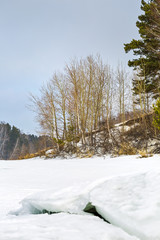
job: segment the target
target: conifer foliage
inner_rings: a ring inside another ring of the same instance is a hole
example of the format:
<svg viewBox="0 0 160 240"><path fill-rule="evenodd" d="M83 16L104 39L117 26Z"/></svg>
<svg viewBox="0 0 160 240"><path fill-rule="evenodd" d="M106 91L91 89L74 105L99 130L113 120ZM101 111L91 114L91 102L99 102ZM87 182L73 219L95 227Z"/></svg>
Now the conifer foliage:
<svg viewBox="0 0 160 240"><path fill-rule="evenodd" d="M124 48L126 53L133 50L133 54L138 57L129 61L128 65L136 70L138 70L140 79L142 82L144 90L146 94L150 93L152 97L156 98L159 96L160 84L160 0L152 0L148 1L142 0L141 3L141 9L144 13L138 17L138 22L137 20L136 25L139 30L140 39L138 40L133 39L130 43L124 44ZM139 79L133 79L133 89L135 94L137 94L139 83Z"/></svg>
<svg viewBox="0 0 160 240"><path fill-rule="evenodd" d="M11 126L7 123L0 122L0 159L6 160L10 159L10 160L14 159L23 158L25 155L33 153L39 152L42 150L53 146L51 141L49 137L45 136L41 136L37 137L37 136L31 134L27 135L23 133L17 128L15 126Z"/></svg>
<svg viewBox="0 0 160 240"><path fill-rule="evenodd" d="M153 123L156 128L160 130L160 99L158 99L156 103L156 105L155 103L153 110L154 108L154 116Z"/></svg>

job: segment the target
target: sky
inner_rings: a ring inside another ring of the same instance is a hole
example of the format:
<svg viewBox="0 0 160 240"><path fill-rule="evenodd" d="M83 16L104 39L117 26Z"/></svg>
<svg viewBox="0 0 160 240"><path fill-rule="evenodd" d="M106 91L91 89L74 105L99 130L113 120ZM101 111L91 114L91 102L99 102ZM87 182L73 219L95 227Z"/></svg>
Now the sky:
<svg viewBox="0 0 160 240"><path fill-rule="evenodd" d="M41 87L45 82L51 79L55 71L63 71L65 64L75 57L80 58L84 58L89 55L93 55L100 54L104 63L107 63L114 67L121 61L126 68L128 60L133 58L131 53L125 54L123 46L134 38L139 38L136 22L138 17L141 13L140 8L140 0L71 0L0 0L0 121L8 123L15 126L25 133L35 134L39 132L39 127L35 119L35 114L28 109L29 99L29 94L38 95Z"/></svg>

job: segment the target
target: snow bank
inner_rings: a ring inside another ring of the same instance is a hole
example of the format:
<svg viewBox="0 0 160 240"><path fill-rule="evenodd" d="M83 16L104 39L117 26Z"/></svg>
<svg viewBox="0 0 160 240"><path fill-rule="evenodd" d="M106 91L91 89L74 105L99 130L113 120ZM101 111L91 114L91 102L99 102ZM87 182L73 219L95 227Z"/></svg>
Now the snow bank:
<svg viewBox="0 0 160 240"><path fill-rule="evenodd" d="M113 224L118 226L125 230L125 231L138 237L142 240L156 240L160 239L160 180L160 173L151 173L147 173L139 174L132 176L125 176L114 178L111 180L107 181L100 185L92 191L90 197L93 205L95 205L98 213Z"/></svg>
<svg viewBox="0 0 160 240"><path fill-rule="evenodd" d="M138 237L142 240L156 240L160 239L160 172L148 172L139 174L141 173L135 175L115 177L111 179L98 181L89 186L84 189L81 187L72 187L56 192L41 192L35 195L30 196L22 201L22 208L20 213L31 212L35 209L41 212L45 210L48 212L64 212L82 214L86 205L90 202L95 206L98 213L109 222L121 228L130 234Z"/></svg>
<svg viewBox="0 0 160 240"><path fill-rule="evenodd" d="M97 180L91 183L86 186L83 185L85 184L80 184L77 186L73 186L66 188L63 189L59 191L55 191L51 190L47 191L42 191L35 194L29 196L23 200L21 202L22 206L23 207L15 212L18 215L22 215L27 213L38 214L46 212L51 213L57 213L62 212L78 214L84 214L84 210L87 205L90 201L90 192L106 180L106 178L104 179Z"/></svg>
<svg viewBox="0 0 160 240"><path fill-rule="evenodd" d="M49 215L48 214L38 215L32 215L20 216L16 217L14 216L3 221L0 221L0 239L7 240L26 240L30 239L39 240L45 240L49 239L56 240L113 240L139 240L135 237L130 236L122 230L107 223L97 217L93 216L87 216L75 215L63 213Z"/></svg>
<svg viewBox="0 0 160 240"><path fill-rule="evenodd" d="M71 187L64 189L60 191L54 192L50 190L51 191L43 191L30 196L26 198L21 202L22 204L22 209L21 209L16 213L19 214L32 213L37 214L45 212L45 211L51 213L56 213L63 212L81 214L83 213L83 210L88 202L89 197L88 196L89 191L82 190L81 187L76 186L78 187Z"/></svg>

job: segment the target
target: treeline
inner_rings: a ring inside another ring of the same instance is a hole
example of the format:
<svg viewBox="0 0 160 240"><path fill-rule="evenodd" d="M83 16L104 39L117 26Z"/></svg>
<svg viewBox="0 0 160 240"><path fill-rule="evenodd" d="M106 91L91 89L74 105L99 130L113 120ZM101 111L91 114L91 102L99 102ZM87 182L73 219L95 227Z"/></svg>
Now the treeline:
<svg viewBox="0 0 160 240"><path fill-rule="evenodd" d="M0 123L0 159L5 159L3 160L12 159L17 159L22 157L22 159L25 155L33 153L38 152L43 149L50 147L54 146L53 145L52 141L46 136L42 136L38 137L34 135L27 135L22 133L19 129L14 126L12 126L7 123Z"/></svg>

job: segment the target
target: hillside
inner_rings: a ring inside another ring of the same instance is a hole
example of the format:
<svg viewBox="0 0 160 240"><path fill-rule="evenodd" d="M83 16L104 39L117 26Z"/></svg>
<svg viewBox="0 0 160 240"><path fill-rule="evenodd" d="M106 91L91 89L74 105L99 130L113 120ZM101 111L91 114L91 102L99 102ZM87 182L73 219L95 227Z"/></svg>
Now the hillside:
<svg viewBox="0 0 160 240"><path fill-rule="evenodd" d="M109 127L106 127L106 123L100 125L98 129L96 129L89 133L86 133L83 141L81 136L77 137L70 142L64 141L64 145L60 146L61 149L57 151L57 154L53 154L52 157L56 156L60 156L65 158L73 156L78 157L89 157L95 155L102 156L106 154L111 154L112 156L125 155L130 155L139 154L145 155L149 154L160 153L160 131L155 128L153 124L153 112L150 113L136 116L135 118L130 118L124 122L118 122L111 121ZM56 149L53 150L56 152Z"/></svg>
<svg viewBox="0 0 160 240"><path fill-rule="evenodd" d="M112 120L108 129L105 124L101 124L98 129L94 130L90 133L85 133L84 143L81 136L76 136L71 140L67 141L60 138L58 149L56 142L54 144L48 136L41 136L29 135L22 133L19 129L14 126L12 127L7 123L0 123L0 159L9 160L24 158L24 156L31 154L36 153L36 156L44 154L41 150L53 149L52 154L49 153L49 157L55 157L60 156L64 158L67 158L71 156L80 157L88 157L94 155L99 155L101 156L105 154L119 155L126 154L137 154L141 151L152 154L153 153L160 153L160 135L159 131L155 129L152 123L153 121L153 115L154 114L150 113L145 115L134 118L130 118L123 123L115 123Z"/></svg>
<svg viewBox="0 0 160 240"><path fill-rule="evenodd" d="M9 160L17 159L21 156L26 156L24 155L34 153L48 147L52 146L50 141L48 137L44 136L40 136L38 137L34 135L29 135L21 133L21 131L17 128L15 126L11 126L7 123L0 123L0 159Z"/></svg>

